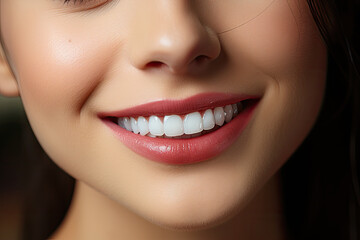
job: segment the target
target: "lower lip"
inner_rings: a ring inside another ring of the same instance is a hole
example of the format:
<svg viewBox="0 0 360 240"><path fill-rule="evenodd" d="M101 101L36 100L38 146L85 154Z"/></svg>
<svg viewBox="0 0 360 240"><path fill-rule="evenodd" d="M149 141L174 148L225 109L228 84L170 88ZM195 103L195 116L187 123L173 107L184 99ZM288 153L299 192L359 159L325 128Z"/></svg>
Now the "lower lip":
<svg viewBox="0 0 360 240"><path fill-rule="evenodd" d="M102 119L105 124L114 132L121 142L133 151L150 160L162 163L174 165L191 164L208 160L218 156L234 143L246 127L257 105L257 102L251 106L249 106L241 112L227 124L215 131L198 137L187 139L152 138L131 132L124 129L111 121L106 119Z"/></svg>

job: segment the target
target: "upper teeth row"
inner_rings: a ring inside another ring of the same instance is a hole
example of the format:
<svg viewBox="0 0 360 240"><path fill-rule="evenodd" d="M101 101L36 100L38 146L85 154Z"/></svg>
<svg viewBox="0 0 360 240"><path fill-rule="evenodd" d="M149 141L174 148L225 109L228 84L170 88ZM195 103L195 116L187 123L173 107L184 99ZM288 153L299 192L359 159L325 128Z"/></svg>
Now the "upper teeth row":
<svg viewBox="0 0 360 240"><path fill-rule="evenodd" d="M160 117L153 115L146 119L145 117L141 116L136 119L132 117L126 117L118 118L118 125L124 128L137 134L153 136L162 136L173 137L180 136L184 134L193 134L203 132L201 131L214 129L215 125L222 126L225 122L229 122L242 110L242 106L241 102L236 104L228 105L224 107L217 107L214 109L207 109L201 116L200 112L195 112L187 114L183 119L178 115L167 115L163 117Z"/></svg>

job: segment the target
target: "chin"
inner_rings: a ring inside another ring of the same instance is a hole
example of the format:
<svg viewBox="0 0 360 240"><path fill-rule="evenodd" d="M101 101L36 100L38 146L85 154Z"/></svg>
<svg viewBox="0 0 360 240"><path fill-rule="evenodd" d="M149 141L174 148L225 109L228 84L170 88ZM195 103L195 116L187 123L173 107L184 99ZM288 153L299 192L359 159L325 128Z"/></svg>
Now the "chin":
<svg viewBox="0 0 360 240"><path fill-rule="evenodd" d="M233 209L228 209L227 211L221 212L216 212L209 210L204 210L205 215L187 215L179 214L175 215L165 214L161 216L152 216L152 218L146 218L149 222L167 230L182 232L188 232L199 231L209 229L218 226L232 218L235 215Z"/></svg>
<svg viewBox="0 0 360 240"><path fill-rule="evenodd" d="M160 199L160 204L153 204L150 209L138 209L137 215L138 215L149 222L162 228L173 231L188 232L205 230L216 227L228 221L234 217L245 208L249 201L248 195L239 198L239 195L230 197L231 193L225 194L221 196L214 197L207 196L205 202L201 195L201 194L194 198L193 194L187 198L183 197L175 200L166 198L161 201ZM207 195L206 193L202 195Z"/></svg>

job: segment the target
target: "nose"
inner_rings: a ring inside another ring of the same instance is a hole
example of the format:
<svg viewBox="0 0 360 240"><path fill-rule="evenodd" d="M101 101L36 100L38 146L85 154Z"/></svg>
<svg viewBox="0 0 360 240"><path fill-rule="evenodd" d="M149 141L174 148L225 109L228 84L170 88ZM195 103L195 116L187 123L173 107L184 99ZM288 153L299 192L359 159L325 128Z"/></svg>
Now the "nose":
<svg viewBox="0 0 360 240"><path fill-rule="evenodd" d="M144 70L155 69L162 69L170 72L174 74L179 74L199 72L209 66L211 62L218 58L221 51L221 47L219 39L215 31L203 24L191 7L188 1L180 0L159 0L153 2L148 8L138 11L133 20L129 36L129 55L132 65L138 69Z"/></svg>

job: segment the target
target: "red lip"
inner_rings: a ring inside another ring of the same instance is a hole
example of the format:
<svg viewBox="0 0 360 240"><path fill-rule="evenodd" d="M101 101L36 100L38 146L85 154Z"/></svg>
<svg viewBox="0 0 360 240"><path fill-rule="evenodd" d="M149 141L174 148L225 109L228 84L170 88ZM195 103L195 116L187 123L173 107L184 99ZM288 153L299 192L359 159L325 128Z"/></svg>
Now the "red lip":
<svg viewBox="0 0 360 240"><path fill-rule="evenodd" d="M233 104L245 100L254 99L258 99L259 97L247 95L239 94L221 93L203 93L181 100L163 100L147 103L130 108L118 111L104 113L100 113L97 115L101 118L108 117L134 117L143 116L145 117L153 115L161 116L175 114L180 115L203 110L210 109L208 108L222 107L229 104Z"/></svg>
<svg viewBox="0 0 360 240"><path fill-rule="evenodd" d="M157 101L152 103L148 103L131 108L119 111L107 113L101 113L98 115L101 119L116 135L120 141L133 151L149 159L157 162L176 165L181 164L190 164L207 160L217 156L223 152L235 142L247 125L258 103L259 97L232 94L214 93L207 93L193 96L184 100L173 100ZM247 107L228 123L217 130L212 132L195 138L185 139L152 138L133 133L122 128L115 123L111 121L109 117L140 116L179 114L178 115L225 105L252 99L256 101L250 101Z"/></svg>

